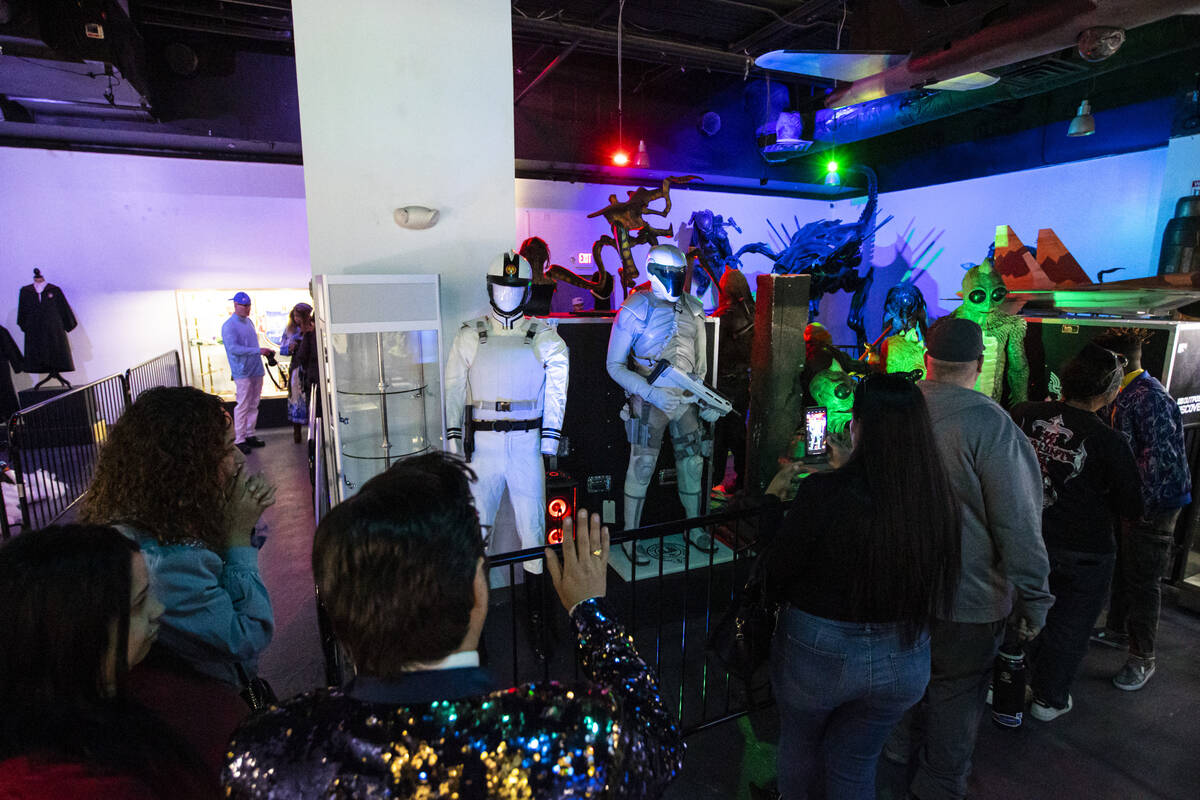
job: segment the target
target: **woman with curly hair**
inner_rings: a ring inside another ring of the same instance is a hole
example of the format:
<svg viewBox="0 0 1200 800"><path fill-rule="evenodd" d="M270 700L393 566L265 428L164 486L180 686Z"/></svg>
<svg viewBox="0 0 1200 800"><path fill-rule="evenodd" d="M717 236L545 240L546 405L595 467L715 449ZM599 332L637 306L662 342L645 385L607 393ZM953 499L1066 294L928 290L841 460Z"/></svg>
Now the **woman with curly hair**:
<svg viewBox="0 0 1200 800"><path fill-rule="evenodd" d="M200 800L219 796L216 775L206 768L186 742L129 695L128 671L146 656L157 633L162 607L150 587L147 569L137 544L109 526L69 525L25 533L0 548L0 704L0 796L9 800L72 798L79 800Z"/></svg>
<svg viewBox="0 0 1200 800"><path fill-rule="evenodd" d="M259 574L257 549L252 542L254 528L265 509L274 503L275 489L262 476L246 474L244 455L235 446L233 425L219 398L190 387L154 388L142 394L112 429L100 453L93 481L83 499L82 516L85 522L114 525L141 545L158 596L166 608L161 619L160 643L199 672L239 687L256 674L258 657L273 637L274 621L268 594Z"/></svg>

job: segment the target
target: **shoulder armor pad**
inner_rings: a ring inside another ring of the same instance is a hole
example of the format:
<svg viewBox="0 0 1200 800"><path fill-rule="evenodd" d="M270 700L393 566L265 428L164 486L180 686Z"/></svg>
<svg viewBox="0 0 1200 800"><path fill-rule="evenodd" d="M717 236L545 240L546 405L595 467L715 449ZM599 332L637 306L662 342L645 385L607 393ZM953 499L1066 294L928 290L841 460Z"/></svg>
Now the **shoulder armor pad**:
<svg viewBox="0 0 1200 800"><path fill-rule="evenodd" d="M620 308L619 313L623 313L627 312L634 317L643 322L649 317L651 302L649 298L651 292L644 291L636 291L624 300Z"/></svg>

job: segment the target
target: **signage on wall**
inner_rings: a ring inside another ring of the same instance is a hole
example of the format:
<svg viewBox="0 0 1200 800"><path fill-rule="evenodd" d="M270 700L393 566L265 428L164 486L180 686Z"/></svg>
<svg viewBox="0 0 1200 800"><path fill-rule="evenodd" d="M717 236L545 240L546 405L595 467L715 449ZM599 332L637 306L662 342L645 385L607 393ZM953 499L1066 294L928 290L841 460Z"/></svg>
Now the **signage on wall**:
<svg viewBox="0 0 1200 800"><path fill-rule="evenodd" d="M592 261L592 254L590 253L582 252L577 254L576 259L578 264L590 264Z"/></svg>

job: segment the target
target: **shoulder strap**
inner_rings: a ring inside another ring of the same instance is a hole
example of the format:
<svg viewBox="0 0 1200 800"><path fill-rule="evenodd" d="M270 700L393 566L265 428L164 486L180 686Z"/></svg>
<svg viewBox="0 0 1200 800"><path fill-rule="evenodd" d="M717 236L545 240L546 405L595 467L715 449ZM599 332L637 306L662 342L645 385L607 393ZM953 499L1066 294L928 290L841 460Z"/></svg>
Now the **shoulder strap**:
<svg viewBox="0 0 1200 800"><path fill-rule="evenodd" d="M482 319L477 319L475 322L475 328L481 345L487 343L488 331L486 321Z"/></svg>

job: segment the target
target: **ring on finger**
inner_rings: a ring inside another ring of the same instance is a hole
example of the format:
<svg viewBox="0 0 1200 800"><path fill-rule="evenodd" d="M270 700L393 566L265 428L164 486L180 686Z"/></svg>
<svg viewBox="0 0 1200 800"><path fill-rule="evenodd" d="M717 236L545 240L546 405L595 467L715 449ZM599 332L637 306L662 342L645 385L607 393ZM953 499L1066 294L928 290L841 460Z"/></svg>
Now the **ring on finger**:
<svg viewBox="0 0 1200 800"><path fill-rule="evenodd" d="M591 556L598 558L602 557L603 550L598 548L591 551Z"/></svg>

